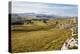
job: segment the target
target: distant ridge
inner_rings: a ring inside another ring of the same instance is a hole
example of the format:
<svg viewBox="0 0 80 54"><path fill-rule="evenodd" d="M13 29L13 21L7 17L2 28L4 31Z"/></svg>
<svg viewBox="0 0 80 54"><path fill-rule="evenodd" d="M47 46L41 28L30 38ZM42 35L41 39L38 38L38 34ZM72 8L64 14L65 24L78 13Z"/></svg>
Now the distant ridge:
<svg viewBox="0 0 80 54"><path fill-rule="evenodd" d="M73 16L62 16L52 15L54 14L50 15L46 14L42 14L30 13L13 13L12 16L17 16L25 18L26 17L31 17L33 20L34 16L36 19L40 18L38 19L42 19L55 18L69 18ZM78 16L74 16L72 17L76 17Z"/></svg>

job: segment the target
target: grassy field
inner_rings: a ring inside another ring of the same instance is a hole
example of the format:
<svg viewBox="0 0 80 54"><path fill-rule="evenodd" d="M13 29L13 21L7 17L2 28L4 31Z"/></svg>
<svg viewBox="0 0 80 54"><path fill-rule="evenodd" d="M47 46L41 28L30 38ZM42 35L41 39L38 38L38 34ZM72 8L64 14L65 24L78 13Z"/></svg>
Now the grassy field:
<svg viewBox="0 0 80 54"><path fill-rule="evenodd" d="M12 43L11 41L12 47L12 52L25 52L36 51L40 51L53 50L60 50L60 49L65 41L65 40L71 36L71 34L70 30L66 29L56 29L52 30L48 30L34 31L29 32L21 31L12 31L11 35L12 33Z"/></svg>
<svg viewBox="0 0 80 54"><path fill-rule="evenodd" d="M62 46L67 39L71 37L71 30L69 29L63 29L55 28L57 24L55 24L55 20L53 21L54 20L50 20L50 22L49 20L47 24L46 24L42 22L37 21L33 24L23 25L15 25L15 29L11 31L11 42L12 52L26 52L41 51L45 51L56 50L60 50ZM61 21L62 25L64 23L65 24L69 24L70 23L67 19L67 22L64 18L64 20L58 20L59 24L58 22L59 25Z"/></svg>

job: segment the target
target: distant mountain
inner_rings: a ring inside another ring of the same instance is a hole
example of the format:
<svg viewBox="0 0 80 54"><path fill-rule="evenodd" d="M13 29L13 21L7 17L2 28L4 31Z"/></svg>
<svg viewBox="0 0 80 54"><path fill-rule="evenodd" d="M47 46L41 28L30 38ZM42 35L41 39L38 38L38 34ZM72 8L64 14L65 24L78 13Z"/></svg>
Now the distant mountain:
<svg viewBox="0 0 80 54"><path fill-rule="evenodd" d="M52 14L53 15L43 14L30 13L13 13L12 16L15 16L24 17L22 18L27 17L36 17L38 19L39 18L43 19L41 18L46 18L44 19L49 18L62 18L60 17L65 18L70 18L72 16L59 16Z"/></svg>
<svg viewBox="0 0 80 54"><path fill-rule="evenodd" d="M63 18L72 18L68 16L58 16L54 15L42 14L29 13L14 13L16 14L11 14L11 22L21 21L34 19L50 19Z"/></svg>
<svg viewBox="0 0 80 54"><path fill-rule="evenodd" d="M25 18L30 17L31 17L33 20L35 16L36 19L42 19L55 18L59 16L53 15L41 14L29 13L16 13L18 14L13 14L11 15L19 16L24 18L27 17Z"/></svg>
<svg viewBox="0 0 80 54"><path fill-rule="evenodd" d="M16 13L16 15L21 16L34 16L36 14L34 13Z"/></svg>

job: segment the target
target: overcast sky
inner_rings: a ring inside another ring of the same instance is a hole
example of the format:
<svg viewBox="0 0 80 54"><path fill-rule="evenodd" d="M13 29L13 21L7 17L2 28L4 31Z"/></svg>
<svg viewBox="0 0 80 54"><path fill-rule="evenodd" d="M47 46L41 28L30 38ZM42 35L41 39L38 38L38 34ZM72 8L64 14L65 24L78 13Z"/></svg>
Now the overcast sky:
<svg viewBox="0 0 80 54"><path fill-rule="evenodd" d="M20 1L22 2L18 1L14 1L16 2L12 2L12 13L31 13L44 14L58 15L61 16L77 16L78 14L78 9L77 5L70 5L64 4L66 5L62 4L58 4L46 3L40 3L32 2L28 2Z"/></svg>

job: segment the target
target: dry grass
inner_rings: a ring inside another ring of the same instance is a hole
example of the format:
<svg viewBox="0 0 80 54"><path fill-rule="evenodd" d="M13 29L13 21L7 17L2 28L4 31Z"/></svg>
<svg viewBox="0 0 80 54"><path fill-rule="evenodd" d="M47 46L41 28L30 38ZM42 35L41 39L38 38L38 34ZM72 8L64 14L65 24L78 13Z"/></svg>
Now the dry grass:
<svg viewBox="0 0 80 54"><path fill-rule="evenodd" d="M33 31L29 32L21 31L12 31L12 43L11 41L12 45L12 52L23 52L36 51L40 51L53 50L60 50L60 49L67 38L70 37L70 33L71 35L70 30L66 29L53 29L55 30L51 30L39 31Z"/></svg>
<svg viewBox="0 0 80 54"><path fill-rule="evenodd" d="M12 31L11 32L11 37L12 43L11 41L12 46L11 44L12 48L12 52L26 52L39 51L43 51L56 50L60 50L64 42L70 37L71 37L71 31L68 29L58 29L53 27L56 27L55 20L50 20L50 22L49 20L47 24L45 24L41 22L37 22L36 24L36 22L32 25L33 24L29 25L31 24L27 25L20 25L16 26L16 28ZM56 20L60 23L65 24L70 24L69 20L63 19L65 20Z"/></svg>

